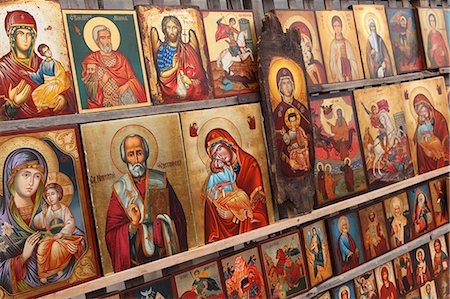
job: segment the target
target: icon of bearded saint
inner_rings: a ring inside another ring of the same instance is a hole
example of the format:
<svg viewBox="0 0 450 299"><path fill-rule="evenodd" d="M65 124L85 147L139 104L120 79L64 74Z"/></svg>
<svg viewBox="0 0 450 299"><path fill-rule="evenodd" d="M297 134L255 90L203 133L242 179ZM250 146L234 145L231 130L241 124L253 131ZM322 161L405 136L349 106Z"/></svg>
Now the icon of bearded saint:
<svg viewBox="0 0 450 299"><path fill-rule="evenodd" d="M19 10L7 12L5 20L5 27L10 43L10 52L0 58L0 120L17 119L50 116L60 114L74 113L76 111L75 104L75 99L71 88L61 92L59 99L55 106L51 108L38 110L32 99L32 92L36 90L43 82L39 82L29 75L29 73L37 73L43 59L35 53L34 49L38 32L36 22L33 16L27 12Z"/></svg>

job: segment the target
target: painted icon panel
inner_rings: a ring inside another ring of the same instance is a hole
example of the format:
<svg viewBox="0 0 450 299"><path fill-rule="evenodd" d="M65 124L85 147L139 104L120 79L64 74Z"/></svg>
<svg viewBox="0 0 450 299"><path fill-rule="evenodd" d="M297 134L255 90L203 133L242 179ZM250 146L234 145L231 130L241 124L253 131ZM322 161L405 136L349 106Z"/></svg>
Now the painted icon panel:
<svg viewBox="0 0 450 299"><path fill-rule="evenodd" d="M371 259L381 255L389 250L389 248L386 225L386 220L382 203L381 202L359 210L359 219L361 223L361 228L363 236L363 244L364 246L366 259Z"/></svg>
<svg viewBox="0 0 450 299"><path fill-rule="evenodd" d="M273 213L267 163L265 150L261 114L259 104L250 104L237 106L181 113L181 118L188 168L191 196L193 200L193 206L198 237L200 242L206 244L240 234L273 223Z"/></svg>
<svg viewBox="0 0 450 299"><path fill-rule="evenodd" d="M336 274L340 274L356 267L363 263L365 261L364 252L361 236L358 216L357 216L356 212L351 212L347 213L344 213L333 218L327 220L329 231L331 234L331 245L332 251L337 253L333 257Z"/></svg>
<svg viewBox="0 0 450 299"><path fill-rule="evenodd" d="M355 290L354 286L353 281L348 281L348 282L340 286L333 289L333 298L336 299L355 298Z"/></svg>
<svg viewBox="0 0 450 299"><path fill-rule="evenodd" d="M257 38L255 24L252 11L227 11L202 11L203 20L209 57L209 66L214 97L217 98L247 93L259 92L259 87L257 75L256 52L256 44Z"/></svg>
<svg viewBox="0 0 450 299"><path fill-rule="evenodd" d="M266 291L266 286L264 282L263 273L259 252L257 247L254 247L240 252L228 257L222 258L221 260L224 282L225 280L226 294L228 299L237 299L250 298L261 299L268 298Z"/></svg>
<svg viewBox="0 0 450 299"><path fill-rule="evenodd" d="M437 292L435 282L434 280L430 280L432 281L428 281L425 285L420 288L421 298L439 298Z"/></svg>
<svg viewBox="0 0 450 299"><path fill-rule="evenodd" d="M443 9L435 8L417 8L420 23L423 45L425 53L427 67L430 69L434 69L448 66L450 65L449 48L448 40Z"/></svg>
<svg viewBox="0 0 450 299"><path fill-rule="evenodd" d="M0 220L2 231L0 239L0 269L2 276L0 292L5 296L35 297L64 288L69 284L78 284L99 276L100 272L97 257L96 244L88 199L84 165L78 131L74 126L44 131L23 132L19 135L4 135L0 137L0 144L2 151L0 157L0 179L3 183L0 190L0 205L1 213Z"/></svg>
<svg viewBox="0 0 450 299"><path fill-rule="evenodd" d="M391 248L395 248L405 244L412 240L413 236L412 232L413 228L412 220L407 196L406 192L402 192L384 200L384 208L386 213L388 233L390 237L390 244Z"/></svg>
<svg viewBox="0 0 450 299"><path fill-rule="evenodd" d="M70 58L74 76L74 80L79 112L85 112L146 106L151 104L137 21L136 13L133 11L63 10L65 28L68 42Z"/></svg>
<svg viewBox="0 0 450 299"><path fill-rule="evenodd" d="M355 298L359 299L378 298L378 294L375 277L374 272L371 270L355 278L353 282L355 287L356 294Z"/></svg>
<svg viewBox="0 0 450 299"><path fill-rule="evenodd" d="M410 253L406 253L398 257L393 260L393 264L395 272L396 282L398 289L399 295L404 295L412 290L414 286L413 265Z"/></svg>
<svg viewBox="0 0 450 299"><path fill-rule="evenodd" d="M322 54L321 45L319 39L319 34L316 23L314 11L300 10L276 10L275 12L280 22L284 32L292 28L297 29L300 35L300 38L302 50L303 60L306 72L308 85L323 84L328 83L326 76Z"/></svg>
<svg viewBox="0 0 450 299"><path fill-rule="evenodd" d="M356 26L358 33L358 37L365 74L366 78L374 79L375 78L382 78L396 75L397 73L390 37L388 26L386 18L384 5L371 5L353 5Z"/></svg>
<svg viewBox="0 0 450 299"><path fill-rule="evenodd" d="M167 277L158 280L149 282L144 284L124 291L120 293L120 298L134 299L149 298L175 298L175 294L174 292L172 279L171 277Z"/></svg>
<svg viewBox="0 0 450 299"><path fill-rule="evenodd" d="M200 11L194 8L147 6L138 6L137 11L140 27L146 64L150 82L151 97L154 104L167 104L208 99L211 95L210 78L208 70L208 61L206 53L206 44L202 20Z"/></svg>
<svg viewBox="0 0 450 299"><path fill-rule="evenodd" d="M449 132L449 125L450 119L448 105L445 90L444 77L436 77L427 79L403 83L401 84L404 101L404 107L406 121L408 124L408 134L410 141L410 147L413 160L417 161L417 166L416 173L421 174L444 166L449 164L449 153L450 149Z"/></svg>
<svg viewBox="0 0 450 299"><path fill-rule="evenodd" d="M448 249L444 234L438 238L429 242L430 256L432 263L432 268L433 276L436 276L442 273L447 271L449 266Z"/></svg>
<svg viewBox="0 0 450 299"><path fill-rule="evenodd" d="M425 233L431 231L435 227L435 223L431 201L430 192L428 184L423 184L407 190L410 208L413 224L413 231L415 238Z"/></svg>
<svg viewBox="0 0 450 299"><path fill-rule="evenodd" d="M333 274L331 257L326 228L324 220L320 220L302 228L303 239L306 250L306 263L308 267L310 283L312 287L331 277Z"/></svg>
<svg viewBox="0 0 450 299"><path fill-rule="evenodd" d="M426 244L412 251L411 252L411 256L413 260L414 279L415 287L419 287L424 284L431 279L432 275L432 266L430 260L429 252L428 248L428 244Z"/></svg>
<svg viewBox="0 0 450 299"><path fill-rule="evenodd" d="M445 271L445 272L438 276L435 280L438 293L440 297L439 298L445 299L449 299L450 297L450 282L449 284L450 279L450 275L449 271Z"/></svg>
<svg viewBox="0 0 450 299"><path fill-rule="evenodd" d="M444 8L444 15L446 31L449 45L450 45L450 9L446 8Z"/></svg>
<svg viewBox="0 0 450 299"><path fill-rule="evenodd" d="M317 193L317 205L320 206L362 191L367 189L366 177L363 158L361 152L361 143L359 139L354 105L351 93L344 93L337 95L320 97L311 99L310 105L311 109L314 143L315 161L315 181Z"/></svg>
<svg viewBox="0 0 450 299"><path fill-rule="evenodd" d="M174 275L174 281L177 294L177 298L185 299L192 298L217 299L225 299L225 294L222 288L222 284L221 275L217 261L209 261L204 264L196 266L180 273Z"/></svg>
<svg viewBox="0 0 450 299"><path fill-rule="evenodd" d="M425 63L423 49L419 35L420 30L418 21L416 17L414 9L402 8L388 8L386 12L393 51L397 72L400 74L409 72L420 71L425 68Z"/></svg>
<svg viewBox="0 0 450 299"><path fill-rule="evenodd" d="M398 290L396 285L395 276L394 270L391 262L382 265L374 269L377 284L379 297L383 299L392 298L398 298Z"/></svg>
<svg viewBox="0 0 450 299"><path fill-rule="evenodd" d="M448 189L448 178L449 177L445 176L429 181L429 187L431 194L431 200L433 208L434 213L434 217L436 224L436 226L440 226L448 223L449 221L448 200L449 196Z"/></svg>
<svg viewBox="0 0 450 299"><path fill-rule="evenodd" d="M364 75L359 48L354 19L352 11L343 11L331 10L329 11L317 11L316 14L325 67L327 75L328 83L344 82L364 79Z"/></svg>
<svg viewBox="0 0 450 299"><path fill-rule="evenodd" d="M0 5L0 22L3 28L0 35L0 121L7 120L50 116L76 113L76 101L72 82L72 78L64 33L60 4L56 1L41 1L19 0L17 1L2 1ZM51 14L52 18L48 18Z"/></svg>
<svg viewBox="0 0 450 299"><path fill-rule="evenodd" d="M186 250L197 245L194 223L189 194L185 156L182 144L181 130L177 113L162 115L95 123L82 125L81 128L86 156L90 186L102 262L104 273L116 272Z"/></svg>
<svg viewBox="0 0 450 299"><path fill-rule="evenodd" d="M290 298L303 292L308 289L308 281L303 249L301 244L299 231L294 232L282 235L276 238L272 238L260 244L260 251L263 258L263 265L265 277L271 298Z"/></svg>
<svg viewBox="0 0 450 299"><path fill-rule="evenodd" d="M390 85L388 86L360 89L354 91L355 99L355 104L358 116L360 133L363 141L363 146L369 184L373 187L400 181L414 176L414 162L411 154L409 140L411 138L408 129L410 124L407 121L401 99L401 90L400 85Z"/></svg>

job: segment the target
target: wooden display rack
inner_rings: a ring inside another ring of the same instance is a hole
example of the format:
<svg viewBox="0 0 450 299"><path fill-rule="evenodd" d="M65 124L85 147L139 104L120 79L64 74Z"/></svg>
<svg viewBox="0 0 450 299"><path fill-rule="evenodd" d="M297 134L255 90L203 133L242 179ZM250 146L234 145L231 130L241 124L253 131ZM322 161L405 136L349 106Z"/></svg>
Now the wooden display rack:
<svg viewBox="0 0 450 299"><path fill-rule="evenodd" d="M293 218L278 221L271 225L246 233L199 247L174 255L103 277L47 295L41 298L62 298L75 297L82 298L84 294L115 285L134 278L215 253L219 251L274 234L332 214L338 211L358 206L390 193L402 190L412 185L417 184L442 175L450 173L450 166L447 166L355 197L315 210L310 213ZM195 5L203 9L252 9L256 20L260 20L265 11L273 9L344 9L353 4L362 3L383 3L392 7L409 7L412 2L418 6L435 6L439 4L446 7L450 5L450 0L434 1L353 1L308 0L161 0L60 0L63 9L75 8L102 9L133 9L134 5L142 4L169 5ZM23 120L0 122L0 132L14 131L19 132L26 129L73 124L77 124L174 112L179 112L259 102L260 98L259 94L248 94L238 96L212 100L177 104L82 114L69 115ZM335 276L296 298L310 298L322 292L337 286L396 257L437 237L450 231L450 224L446 224L410 242L341 275ZM318 85L310 88L309 93L311 94L340 91L379 85L391 84L443 75L449 80L450 68L444 68L434 71L424 71L380 79L362 80L345 83L339 83ZM256 22L258 32L261 26L261 21Z"/></svg>

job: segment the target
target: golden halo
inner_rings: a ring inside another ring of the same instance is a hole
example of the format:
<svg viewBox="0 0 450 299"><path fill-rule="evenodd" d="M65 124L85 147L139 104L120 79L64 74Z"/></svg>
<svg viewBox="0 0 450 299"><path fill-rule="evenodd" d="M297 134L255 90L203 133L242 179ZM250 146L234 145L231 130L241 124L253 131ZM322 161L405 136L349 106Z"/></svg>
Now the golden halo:
<svg viewBox="0 0 450 299"><path fill-rule="evenodd" d="M225 130L235 139L236 142L240 147L241 143L241 137L238 129L230 120L220 117L216 117L218 118L213 118L209 120L205 123L202 126L199 130L197 141L197 148L199 156L204 165L209 168L210 160L211 160L206 151L205 146L205 140L208 133L212 130L218 128Z"/></svg>
<svg viewBox="0 0 450 299"><path fill-rule="evenodd" d="M121 40L121 36L119 31L116 25L110 20L104 17L94 17L88 21L84 27L83 32L84 40L86 44L90 49L90 50L94 52L100 50L96 43L92 35L92 31L96 26L101 25L108 27L111 33L111 41L113 50L117 50L120 45Z"/></svg>
<svg viewBox="0 0 450 299"><path fill-rule="evenodd" d="M304 24L308 29L311 33L312 36L314 32L313 28L314 28L308 20L302 16L296 15L294 16L292 16L287 19L284 26L284 31L286 31L291 27L293 23L300 22Z"/></svg>
<svg viewBox="0 0 450 299"><path fill-rule="evenodd" d="M118 171L125 174L128 170L126 163L122 161L120 150L120 146L124 138L129 135L139 135L144 138L147 142L149 147L149 155L147 161L147 167L152 168L155 164L157 160L158 154L158 145L156 139L152 133L146 128L140 125L132 124L134 125L128 125L121 128L115 133L111 141L110 148L110 153L111 159L114 165Z"/></svg>
<svg viewBox="0 0 450 299"><path fill-rule="evenodd" d="M372 18L375 24L378 35L381 29L379 26L379 24L378 17L373 13L369 13L365 16L364 21L364 25L363 23L366 32L369 37L371 32L370 30L368 22Z"/></svg>
<svg viewBox="0 0 450 299"><path fill-rule="evenodd" d="M287 109L284 115L285 116L284 118L285 124L287 128L291 128L291 125L289 121L289 116L292 112L293 113L296 115L296 127L299 127L301 122L301 116L299 112L296 108L290 107L292 108Z"/></svg>
<svg viewBox="0 0 450 299"><path fill-rule="evenodd" d="M325 166L325 171L327 171L329 169L331 173L332 169L332 168L331 164L327 163Z"/></svg>
<svg viewBox="0 0 450 299"><path fill-rule="evenodd" d="M338 229L341 234L342 232L342 222L345 220L349 228L350 226L350 224L348 219L347 216L341 216L340 218L339 216L338 223Z"/></svg>
<svg viewBox="0 0 450 299"><path fill-rule="evenodd" d="M327 119L324 114L323 109L320 109L320 120L326 133L330 135L334 135L334 133L332 133L331 128L328 124L328 122L333 123L331 120L337 120L337 116L336 111L341 108L343 115L343 117L347 124L348 125L352 120L353 111L351 106L347 104L338 98L332 98L330 99L324 100L322 104L326 106L333 105L333 114L331 119Z"/></svg>
<svg viewBox="0 0 450 299"><path fill-rule="evenodd" d="M35 150L41 154L44 158L47 164L47 173L59 171L59 165L57 157L55 153L51 147L46 143L40 139L28 136L19 136L17 137L13 137L4 142L1 146L0 157L0 182L3 182L3 172L4 164L6 160L10 153L17 149L24 148L30 148ZM0 184L0 194L4 195L3 194L3 184Z"/></svg>
<svg viewBox="0 0 450 299"><path fill-rule="evenodd" d="M48 175L47 179L46 184L47 185L51 183L56 183L60 185L62 187L63 191L63 196L60 201L62 203L67 206L70 206L70 204L73 198L74 191L74 187L71 181L68 176L63 173L59 172L50 172Z"/></svg>
<svg viewBox="0 0 450 299"><path fill-rule="evenodd" d="M423 249L421 248L419 248L416 252L416 258L417 262L419 260L418 257L418 253L421 252L422 252L422 256L425 261L426 256L425 258L425 253Z"/></svg>
<svg viewBox="0 0 450 299"><path fill-rule="evenodd" d="M347 161L349 161L349 165L351 165L351 159L348 157L347 156L344 160L344 164L346 164Z"/></svg>
<svg viewBox="0 0 450 299"><path fill-rule="evenodd" d="M398 205L403 212L403 206L402 201L399 197L395 196L394 198L393 196L392 203L392 207L393 211L392 212L394 213L395 206L397 206Z"/></svg>
<svg viewBox="0 0 450 299"><path fill-rule="evenodd" d="M282 68L287 68L292 74L294 82L294 98L306 106L307 105L306 98L306 88L305 77L304 73L302 69L297 63L290 59L283 57L274 57L271 62L269 68L269 73L268 77L272 110L274 110L281 101L281 95L278 88L277 75L278 71Z"/></svg>
<svg viewBox="0 0 450 299"><path fill-rule="evenodd" d="M323 168L323 163L322 162L318 162L316 166L317 171L320 171L319 166L322 166L322 170Z"/></svg>
<svg viewBox="0 0 450 299"><path fill-rule="evenodd" d="M411 91L409 95L409 105L406 105L409 112L412 117L417 117L417 114L414 107L414 99L418 94L422 94L427 97L427 98L436 110L433 99L432 95L428 89L422 86L415 86Z"/></svg>

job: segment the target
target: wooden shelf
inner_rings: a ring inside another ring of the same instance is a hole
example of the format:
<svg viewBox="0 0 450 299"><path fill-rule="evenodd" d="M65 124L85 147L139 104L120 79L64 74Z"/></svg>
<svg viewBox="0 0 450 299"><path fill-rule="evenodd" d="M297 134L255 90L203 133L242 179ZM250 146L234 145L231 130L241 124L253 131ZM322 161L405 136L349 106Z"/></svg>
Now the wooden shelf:
<svg viewBox="0 0 450 299"><path fill-rule="evenodd" d="M438 71L424 71L412 73L403 74L384 78L368 79L354 81L341 83L336 83L316 85L307 87L310 94L319 93L338 91L360 88L369 86L373 86L398 83L409 81L418 80L438 76L444 74L448 74L450 68L442 68Z"/></svg>
<svg viewBox="0 0 450 299"><path fill-rule="evenodd" d="M393 192L399 191L413 185L450 172L450 165L388 186L373 191L315 210L310 213L289 219L280 220L273 224L236 236L189 250L172 256L167 257L117 273L109 275L75 286L48 295L41 298L67 298L94 291L98 289L116 284L139 276L166 268L213 253L260 238L309 222L348 208L351 208Z"/></svg>
<svg viewBox="0 0 450 299"><path fill-rule="evenodd" d="M355 278L360 275L394 259L399 256L421 246L438 237L450 231L450 223L437 228L432 231L397 248L390 251L355 268L338 276L333 277L317 286L314 287L307 292L295 297L297 299L302 299L311 298L341 285Z"/></svg>
<svg viewBox="0 0 450 299"><path fill-rule="evenodd" d="M56 126L86 123L136 117L159 114L181 112L236 105L241 104L260 102L260 93L252 93L243 95L199 101L193 101L181 103L133 108L118 110L94 112L38 118L4 121L0 121L0 132L17 131L27 129L40 128L50 126Z"/></svg>

